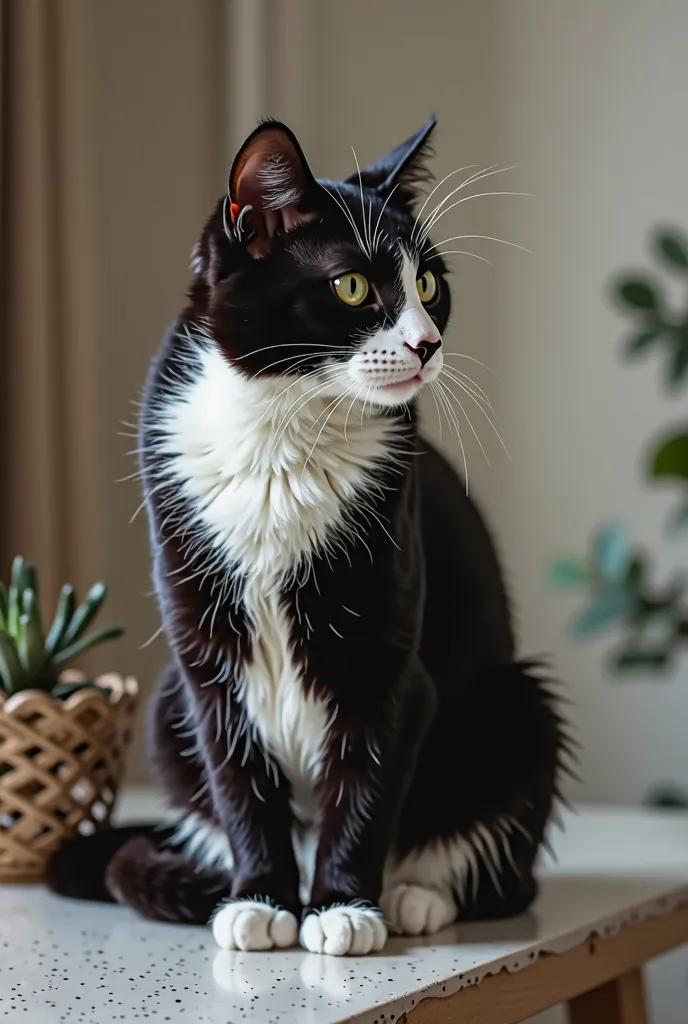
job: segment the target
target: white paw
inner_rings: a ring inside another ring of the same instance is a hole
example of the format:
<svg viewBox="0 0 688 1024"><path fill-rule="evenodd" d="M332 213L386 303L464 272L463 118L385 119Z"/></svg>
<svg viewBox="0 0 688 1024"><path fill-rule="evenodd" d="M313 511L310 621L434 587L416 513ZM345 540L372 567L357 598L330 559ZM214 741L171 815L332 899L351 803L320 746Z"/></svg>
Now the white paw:
<svg viewBox="0 0 688 1024"><path fill-rule="evenodd" d="M301 945L312 953L324 953L337 956L350 955L363 955L378 951L384 946L387 936L387 930L380 913L376 909L349 905L339 905L320 912L314 912L307 915L302 924L300 934Z"/></svg>
<svg viewBox="0 0 688 1024"><path fill-rule="evenodd" d="M297 941L298 925L295 916L286 910L277 909L265 903L249 900L239 900L221 905L212 919L212 931L217 944L223 949L248 951L259 950L268 950L275 947L284 948L294 945Z"/></svg>
<svg viewBox="0 0 688 1024"><path fill-rule="evenodd" d="M400 884L382 894L380 905L391 931L399 934L410 935L433 934L455 921L457 916L457 908L453 899L447 894L415 885L407 884Z"/></svg>

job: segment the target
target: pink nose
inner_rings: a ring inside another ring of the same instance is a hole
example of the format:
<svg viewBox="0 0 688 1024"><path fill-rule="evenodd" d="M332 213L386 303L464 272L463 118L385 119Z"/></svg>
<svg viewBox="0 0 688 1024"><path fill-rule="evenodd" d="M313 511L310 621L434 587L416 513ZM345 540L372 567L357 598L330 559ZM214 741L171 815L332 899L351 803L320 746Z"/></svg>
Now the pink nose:
<svg viewBox="0 0 688 1024"><path fill-rule="evenodd" d="M441 340L431 341L426 338L422 338L416 345L405 341L405 346L411 351L419 357L422 368L426 365L440 347L442 343Z"/></svg>

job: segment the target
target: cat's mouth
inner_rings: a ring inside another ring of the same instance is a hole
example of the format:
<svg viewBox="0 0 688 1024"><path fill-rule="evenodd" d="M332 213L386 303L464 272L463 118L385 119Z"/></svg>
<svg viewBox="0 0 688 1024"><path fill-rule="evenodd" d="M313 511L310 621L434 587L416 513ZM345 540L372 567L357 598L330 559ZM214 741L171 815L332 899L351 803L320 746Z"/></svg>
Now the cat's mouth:
<svg viewBox="0 0 688 1024"><path fill-rule="evenodd" d="M420 373L411 376L407 377L403 379L388 383L378 385L380 390L391 393L402 390L413 384L419 384L424 383Z"/></svg>

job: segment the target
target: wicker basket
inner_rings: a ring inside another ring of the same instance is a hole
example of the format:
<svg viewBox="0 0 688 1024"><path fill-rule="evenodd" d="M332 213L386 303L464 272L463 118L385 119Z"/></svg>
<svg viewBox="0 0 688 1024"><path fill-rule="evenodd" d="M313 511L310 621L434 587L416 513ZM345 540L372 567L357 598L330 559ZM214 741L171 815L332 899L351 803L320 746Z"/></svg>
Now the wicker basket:
<svg viewBox="0 0 688 1024"><path fill-rule="evenodd" d="M96 689L83 689L62 702L37 690L19 692L8 699L0 694L0 883L38 882L42 879L46 860L64 837L78 833L87 834L108 824L124 769L126 750L130 740L138 689L135 679L109 674L99 678L98 683L110 691L109 699ZM78 673L63 674L64 681L79 677Z"/></svg>

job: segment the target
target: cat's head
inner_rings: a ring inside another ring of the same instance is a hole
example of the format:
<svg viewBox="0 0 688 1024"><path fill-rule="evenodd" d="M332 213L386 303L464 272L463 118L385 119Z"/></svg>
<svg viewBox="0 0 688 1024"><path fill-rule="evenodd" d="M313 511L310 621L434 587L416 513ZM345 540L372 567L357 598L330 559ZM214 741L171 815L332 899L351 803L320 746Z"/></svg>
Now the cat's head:
<svg viewBox="0 0 688 1024"><path fill-rule="evenodd" d="M444 263L429 241L417 213L417 188L425 178L429 139L435 124L434 119L372 166L357 170L341 182L315 180L295 135L282 123L266 120L245 140L232 165L227 196L218 204L192 254L193 281L188 314L221 349L229 360L249 376L301 376L312 382L313 394L356 397L387 408L409 402L442 369L442 335L450 314L450 296Z"/></svg>

